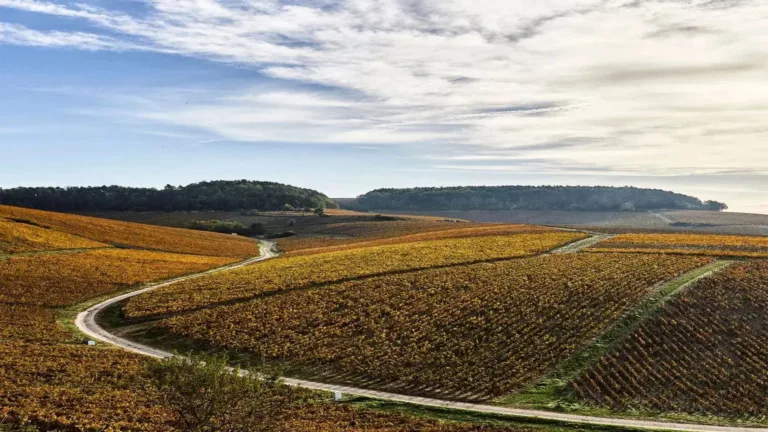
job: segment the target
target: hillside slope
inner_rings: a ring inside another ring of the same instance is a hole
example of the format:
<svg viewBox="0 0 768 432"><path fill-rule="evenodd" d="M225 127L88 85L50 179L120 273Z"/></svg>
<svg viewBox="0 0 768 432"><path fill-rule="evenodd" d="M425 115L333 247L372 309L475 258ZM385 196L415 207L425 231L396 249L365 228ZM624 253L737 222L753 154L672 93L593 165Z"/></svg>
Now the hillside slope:
<svg viewBox="0 0 768 432"><path fill-rule="evenodd" d="M63 248L82 248L85 239L123 248L134 248L165 251L177 253L238 258L259 255L258 244L251 239L215 233L147 225L37 210L0 205L0 218L37 229L42 232L52 231L82 238L78 243L68 240L71 244ZM0 243L5 243L4 250L14 251L20 249L34 250L40 248L30 246L27 234L14 230L11 234L0 236ZM61 239L52 245L49 239L46 248L52 248L56 244L61 249Z"/></svg>

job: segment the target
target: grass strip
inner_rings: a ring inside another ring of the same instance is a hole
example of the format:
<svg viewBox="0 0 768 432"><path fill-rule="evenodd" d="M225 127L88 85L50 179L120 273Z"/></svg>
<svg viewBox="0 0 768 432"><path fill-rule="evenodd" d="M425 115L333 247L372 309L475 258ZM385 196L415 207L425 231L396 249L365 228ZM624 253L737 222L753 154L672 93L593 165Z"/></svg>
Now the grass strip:
<svg viewBox="0 0 768 432"><path fill-rule="evenodd" d="M659 286L636 308L624 314L619 320L596 339L556 367L554 371L537 383L513 395L506 396L496 401L499 405L509 405L540 408L552 408L567 409L576 404L563 393L569 382L578 377L640 326L647 318L656 313L663 304L688 287L703 279L733 264L733 260L719 260L705 266L695 269Z"/></svg>

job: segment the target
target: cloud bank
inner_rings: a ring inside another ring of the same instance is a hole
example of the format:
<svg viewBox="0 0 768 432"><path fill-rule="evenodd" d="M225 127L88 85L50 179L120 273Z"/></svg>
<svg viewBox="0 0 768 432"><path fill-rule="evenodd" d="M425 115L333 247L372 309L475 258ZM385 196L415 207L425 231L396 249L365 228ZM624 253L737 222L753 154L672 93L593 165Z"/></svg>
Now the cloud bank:
<svg viewBox="0 0 768 432"><path fill-rule="evenodd" d="M0 43L91 50L140 50L188 56L253 68L280 84L256 85L186 105L158 101L133 114L164 123L203 128L214 135L230 140L351 144L397 144L430 149L421 156L439 168L500 172L563 172L629 175L670 175L768 172L768 79L768 3L762 0L461 0L420 0L143 0L139 11L110 10L87 3L58 3L39 0L0 0L0 7L86 24L89 30L76 33L55 28L35 29L0 21Z"/></svg>

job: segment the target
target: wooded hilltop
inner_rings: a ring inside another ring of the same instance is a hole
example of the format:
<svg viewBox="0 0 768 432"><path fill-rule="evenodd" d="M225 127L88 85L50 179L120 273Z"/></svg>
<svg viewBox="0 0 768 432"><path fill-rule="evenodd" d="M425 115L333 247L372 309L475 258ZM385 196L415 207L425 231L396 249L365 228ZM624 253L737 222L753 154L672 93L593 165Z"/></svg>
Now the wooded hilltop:
<svg viewBox="0 0 768 432"><path fill-rule="evenodd" d="M0 204L47 210L70 212L105 211L210 211L251 210L255 209L267 211L274 210L298 209L333 208L337 205L325 195L317 191L273 182L242 180L234 181L209 181L180 186L167 185L162 189L115 186L80 187L20 187L8 189L0 189Z"/></svg>
<svg viewBox="0 0 768 432"><path fill-rule="evenodd" d="M394 189L377 189L360 196L344 207L360 210L399 210L404 211L455 210L560 210L583 211L642 211L668 209L725 210L728 205L715 201L702 201L695 197L662 190L631 187L573 186L471 186L467 187L457 187Z"/></svg>

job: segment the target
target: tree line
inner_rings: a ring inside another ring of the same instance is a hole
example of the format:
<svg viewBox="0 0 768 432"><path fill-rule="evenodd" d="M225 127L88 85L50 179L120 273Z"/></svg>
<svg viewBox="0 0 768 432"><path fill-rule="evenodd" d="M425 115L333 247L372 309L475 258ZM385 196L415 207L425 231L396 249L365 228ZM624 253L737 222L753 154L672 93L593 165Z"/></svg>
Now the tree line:
<svg viewBox="0 0 768 432"><path fill-rule="evenodd" d="M642 211L668 209L691 209L720 211L727 209L727 204L715 201L702 201L695 197L662 190L631 187L552 186L472 186L467 187L416 188L404 189L377 189L360 196L347 206L360 210L552 210L591 211Z"/></svg>
<svg viewBox="0 0 768 432"><path fill-rule="evenodd" d="M289 208L333 208L337 206L327 196L317 191L273 182L237 180L235 181L209 181L180 186L168 185L161 189L117 186L77 187L20 187L8 189L0 189L0 204L47 210L68 212L93 211L224 211L257 209L267 211Z"/></svg>

